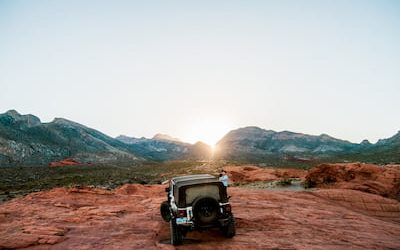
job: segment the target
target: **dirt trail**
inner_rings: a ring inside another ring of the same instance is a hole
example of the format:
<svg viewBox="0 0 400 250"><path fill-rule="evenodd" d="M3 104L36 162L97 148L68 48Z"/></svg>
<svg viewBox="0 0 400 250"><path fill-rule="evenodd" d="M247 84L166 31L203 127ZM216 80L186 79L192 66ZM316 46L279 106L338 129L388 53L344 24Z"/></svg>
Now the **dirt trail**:
<svg viewBox="0 0 400 250"><path fill-rule="evenodd" d="M400 202L376 195L353 190L335 189L320 190L311 192L294 192L259 190L239 188L230 188L231 200L237 223L237 235L232 239L226 239L216 230L203 232L189 233L184 245L176 248L180 249L333 249L400 249ZM164 187L160 185L147 186L139 185L126 185L114 191L108 191L97 189L74 189L59 188L44 192L36 193L0 205L0 249L14 248L35 249L175 249L169 243L169 228L167 223L163 222L159 214L159 205L164 199Z"/></svg>

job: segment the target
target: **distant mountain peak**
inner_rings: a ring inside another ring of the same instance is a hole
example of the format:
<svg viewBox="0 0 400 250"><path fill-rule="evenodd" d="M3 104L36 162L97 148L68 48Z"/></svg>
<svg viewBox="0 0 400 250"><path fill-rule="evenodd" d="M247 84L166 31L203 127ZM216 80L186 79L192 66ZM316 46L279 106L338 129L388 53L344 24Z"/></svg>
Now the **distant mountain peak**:
<svg viewBox="0 0 400 250"><path fill-rule="evenodd" d="M384 139L379 139L376 144L377 145L394 144L398 144L396 145L400 146L400 132L399 130L396 134L391 137Z"/></svg>
<svg viewBox="0 0 400 250"><path fill-rule="evenodd" d="M245 126L247 127L242 127L235 130L237 131L269 131L271 130L266 130L256 126Z"/></svg>
<svg viewBox="0 0 400 250"><path fill-rule="evenodd" d="M29 114L25 115L21 115L20 113L15 110L10 110L1 115L11 117L14 121L18 122L22 122L25 126L30 127L36 126L41 124L41 122L39 118L33 115Z"/></svg>
<svg viewBox="0 0 400 250"><path fill-rule="evenodd" d="M277 133L276 131L268 129L264 129L256 126L247 126L245 127L239 128L235 130L231 130L234 131L239 132L256 133L273 133ZM291 133L290 131L282 131L285 132Z"/></svg>
<svg viewBox="0 0 400 250"><path fill-rule="evenodd" d="M198 141L192 145L199 146L204 146L209 147L211 146L206 143L201 141Z"/></svg>
<svg viewBox="0 0 400 250"><path fill-rule="evenodd" d="M370 141L366 139L365 139L359 144L364 145L371 145Z"/></svg>
<svg viewBox="0 0 400 250"><path fill-rule="evenodd" d="M10 116L14 118L17 117L21 117L22 115L18 112L16 110L12 109L13 110L8 110L5 114Z"/></svg>
<svg viewBox="0 0 400 250"><path fill-rule="evenodd" d="M64 118L59 118L57 117L53 119L52 123L71 123L73 122L69 120Z"/></svg>
<svg viewBox="0 0 400 250"><path fill-rule="evenodd" d="M180 139L172 137L166 134L163 134L159 133L157 134L152 138L153 140L168 141L179 142L183 142Z"/></svg>
<svg viewBox="0 0 400 250"><path fill-rule="evenodd" d="M333 138L333 137L327 134L323 133L319 136L322 138L329 138L329 139Z"/></svg>
<svg viewBox="0 0 400 250"><path fill-rule="evenodd" d="M60 125L73 126L86 128L87 127L83 125L73 121L63 118L54 118L52 122L51 123Z"/></svg>

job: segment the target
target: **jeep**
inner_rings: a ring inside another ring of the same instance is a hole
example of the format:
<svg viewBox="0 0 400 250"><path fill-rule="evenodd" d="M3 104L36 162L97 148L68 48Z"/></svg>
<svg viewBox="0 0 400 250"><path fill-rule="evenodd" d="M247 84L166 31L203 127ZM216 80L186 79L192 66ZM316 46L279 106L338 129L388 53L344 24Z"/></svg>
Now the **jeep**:
<svg viewBox="0 0 400 250"><path fill-rule="evenodd" d="M167 193L167 201L162 202L160 208L160 212L163 219L170 224L171 243L174 245L179 245L183 243L184 236L190 231L196 230L200 231L216 227L220 228L225 237L232 238L235 234L235 222L226 188L216 177L208 174L203 174L199 175L194 175L175 177L170 180L169 185L165 190Z"/></svg>

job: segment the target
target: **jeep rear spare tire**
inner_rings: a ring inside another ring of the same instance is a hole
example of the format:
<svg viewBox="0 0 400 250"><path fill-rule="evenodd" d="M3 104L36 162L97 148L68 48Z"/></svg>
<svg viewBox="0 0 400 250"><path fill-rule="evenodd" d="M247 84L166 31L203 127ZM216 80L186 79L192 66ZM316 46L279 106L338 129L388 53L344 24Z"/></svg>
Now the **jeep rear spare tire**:
<svg viewBox="0 0 400 250"><path fill-rule="evenodd" d="M209 197L200 197L194 201L193 204L193 215L196 221L199 225L208 225L217 220L218 215L219 211L219 205L218 201L213 198Z"/></svg>

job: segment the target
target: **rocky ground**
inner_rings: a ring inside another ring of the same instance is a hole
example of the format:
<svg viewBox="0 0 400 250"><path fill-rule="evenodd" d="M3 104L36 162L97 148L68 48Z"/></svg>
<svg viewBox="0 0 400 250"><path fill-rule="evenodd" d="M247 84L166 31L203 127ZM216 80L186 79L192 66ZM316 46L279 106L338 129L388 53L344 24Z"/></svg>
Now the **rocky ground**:
<svg viewBox="0 0 400 250"><path fill-rule="evenodd" d="M390 198L400 200L400 165L395 165L379 166L371 164L353 163L348 164L322 164L314 168L309 170L305 179L306 183L309 187L351 189L379 195Z"/></svg>
<svg viewBox="0 0 400 250"><path fill-rule="evenodd" d="M232 239L226 239L216 230L188 234L184 244L176 249L351 249L400 249L400 201L363 191L341 188L320 188L309 191L294 192L232 187L229 191L237 225L237 235ZM169 226L159 216L159 205L165 198L164 185L149 185L127 184L113 191L91 188L56 188L48 191L33 193L25 197L14 199L0 205L0 249L175 249L169 242ZM245 176L252 176L249 172L259 171L257 180L263 180L262 173L267 180L267 172L273 170L246 169L241 169ZM229 174L240 169L227 168Z"/></svg>

